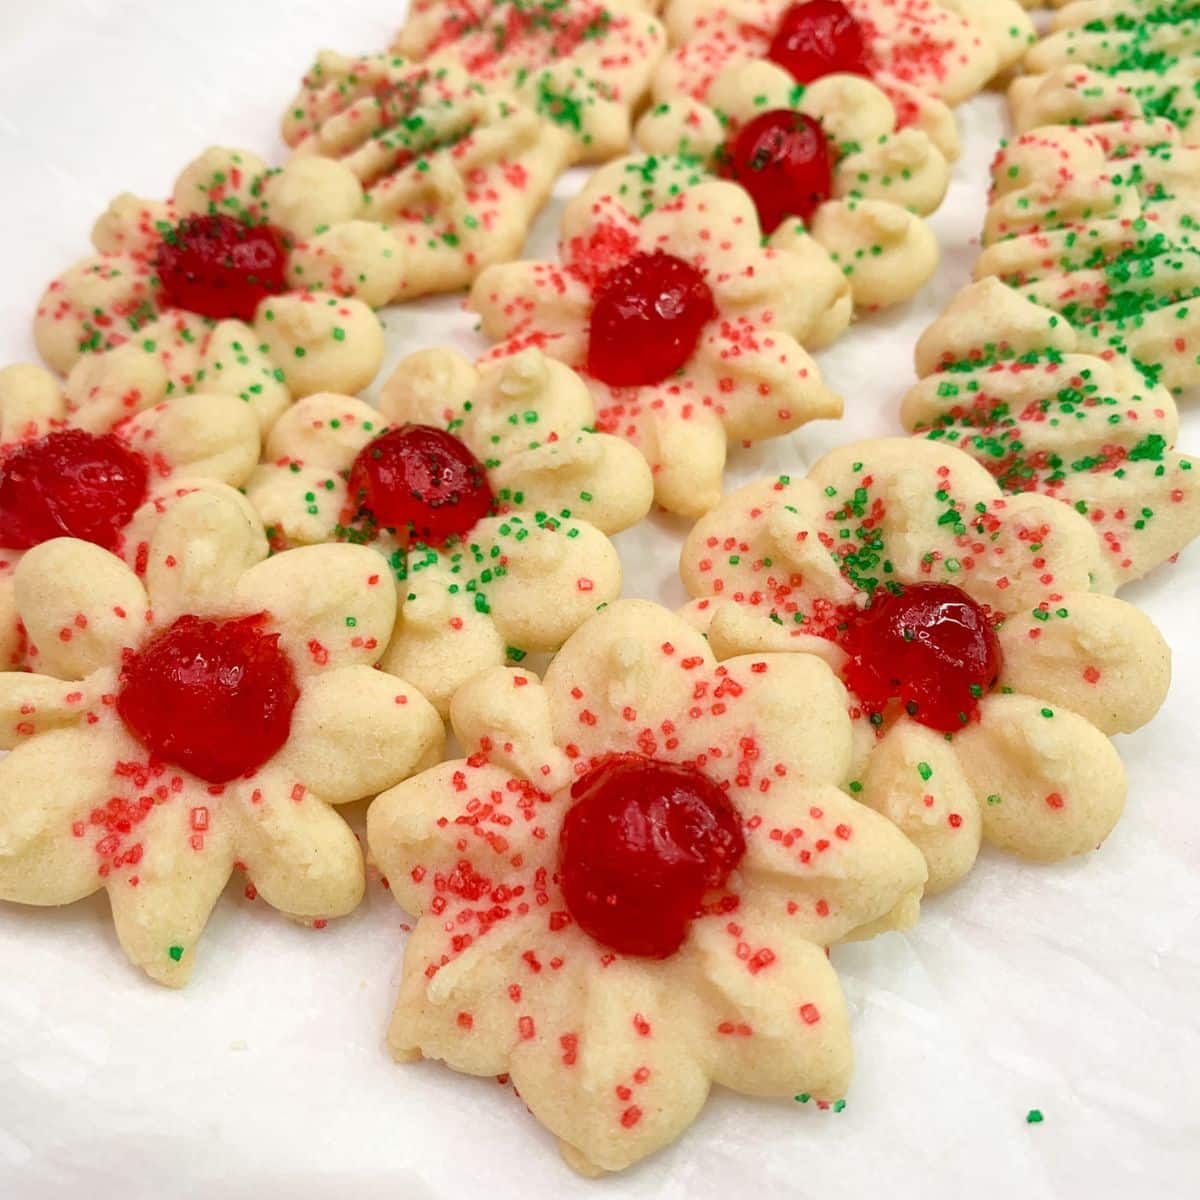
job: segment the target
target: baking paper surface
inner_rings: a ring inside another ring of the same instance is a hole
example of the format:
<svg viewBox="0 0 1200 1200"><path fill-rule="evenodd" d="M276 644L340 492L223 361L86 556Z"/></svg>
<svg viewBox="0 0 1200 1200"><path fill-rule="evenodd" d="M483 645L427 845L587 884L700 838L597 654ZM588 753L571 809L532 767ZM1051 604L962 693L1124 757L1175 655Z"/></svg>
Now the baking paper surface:
<svg viewBox="0 0 1200 1200"><path fill-rule="evenodd" d="M194 980L178 995L148 983L118 950L103 894L66 910L45 912L0 905L0 1198L36 1200L82 1195L125 1200L366 1197L449 1200L467 1196L688 1200L747 1196L911 1200L1136 1196L1167 1200L1200 1194L1200 549L1124 593L1156 619L1175 651L1175 682L1165 710L1147 730L1117 740L1131 780L1127 816L1100 852L1064 867L1034 867L987 850L965 886L928 903L916 930L833 951L852 1008L858 1072L844 1112L717 1093L683 1140L638 1168L600 1184L577 1179L509 1089L428 1064L398 1067L386 1056L382 1036L398 980L405 917L376 879L360 912L319 932L296 928L231 884L200 945ZM276 120L318 48L380 49L403 14L403 0L0 0L0 225L5 231L0 307L0 365L34 358L29 322L44 283L86 251L89 226L118 191L164 196L182 165L212 142L281 155ZM828 383L846 396L847 417L732 457L731 487L777 469L796 473L827 449L854 438L897 433L897 401L911 381L914 339L967 279L983 214L988 163L1005 128L1001 99L988 94L960 109L964 147L949 200L934 222L945 257L936 281L911 305L863 321L819 359ZM660 517L619 537L629 595L682 603L675 561L684 524ZM483 349L456 296L386 312L390 360L434 344ZM539 219L528 253L550 254L561 200L580 186L579 171L559 182L558 202ZM1200 453L1200 397L1184 407L1180 448Z"/></svg>

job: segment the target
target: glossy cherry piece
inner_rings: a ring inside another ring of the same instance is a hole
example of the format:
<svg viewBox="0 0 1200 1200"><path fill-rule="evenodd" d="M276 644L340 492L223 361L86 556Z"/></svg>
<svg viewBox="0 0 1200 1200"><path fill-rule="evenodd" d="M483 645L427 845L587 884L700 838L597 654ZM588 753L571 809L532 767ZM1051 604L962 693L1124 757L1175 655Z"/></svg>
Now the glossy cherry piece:
<svg viewBox="0 0 1200 1200"><path fill-rule="evenodd" d="M147 495L149 471L145 458L111 434L96 435L72 428L16 445L0 464L0 546L24 550L57 537L75 537L114 551L126 526Z"/></svg>
<svg viewBox="0 0 1200 1200"><path fill-rule="evenodd" d="M213 319L235 319L250 322L263 298L286 291L288 256L284 233L269 224L251 225L228 215L218 214L185 218L164 236L158 248L156 267L162 287L162 303Z"/></svg>
<svg viewBox="0 0 1200 1200"><path fill-rule="evenodd" d="M879 713L896 697L915 721L941 732L959 731L977 710L981 698L992 688L1002 669L1002 650L986 611L961 589L941 582L905 585L899 593L877 591L869 608L851 622L841 641L850 658L843 674L848 685L869 713Z"/></svg>
<svg viewBox="0 0 1200 1200"><path fill-rule="evenodd" d="M741 819L723 791L704 775L690 768L630 754L608 756L573 785L571 795L576 802L565 817L560 841L560 878L568 909L579 926L595 940L621 953L660 959L672 955L681 944L708 891L721 888L746 852Z"/></svg>
<svg viewBox="0 0 1200 1200"><path fill-rule="evenodd" d="M872 75L866 59L866 40L862 26L841 0L808 0L790 6L783 14L767 53L769 58L789 72L798 83L807 84L834 73L846 73L867 76Z"/></svg>
<svg viewBox="0 0 1200 1200"><path fill-rule="evenodd" d="M464 536L495 509L495 498L484 468L464 443L451 434L435 427L409 424L381 435L360 452L351 469L349 480L351 501L362 515L382 527L391 528L408 541L442 545L455 536Z"/></svg>
<svg viewBox="0 0 1200 1200"><path fill-rule="evenodd" d="M714 299L702 272L676 256L659 251L637 254L605 276L595 291L590 325L587 370L593 377L611 386L639 386L657 384L684 366L693 355L704 326L717 315Z"/></svg>
<svg viewBox="0 0 1200 1200"><path fill-rule="evenodd" d="M818 207L831 197L833 185L833 168L827 140L820 123L803 113L780 109L762 113L740 129L725 154L724 173L746 190L754 201L764 233L772 233L787 217L797 217L807 222Z"/></svg>
<svg viewBox="0 0 1200 1200"><path fill-rule="evenodd" d="M128 653L121 674L116 709L132 735L148 750L154 760L183 768L209 783L222 784L251 773L271 759L286 744L299 691L290 659L278 645L279 635L265 631L266 616L262 614L230 620L208 620L187 614L156 635L138 651Z"/></svg>

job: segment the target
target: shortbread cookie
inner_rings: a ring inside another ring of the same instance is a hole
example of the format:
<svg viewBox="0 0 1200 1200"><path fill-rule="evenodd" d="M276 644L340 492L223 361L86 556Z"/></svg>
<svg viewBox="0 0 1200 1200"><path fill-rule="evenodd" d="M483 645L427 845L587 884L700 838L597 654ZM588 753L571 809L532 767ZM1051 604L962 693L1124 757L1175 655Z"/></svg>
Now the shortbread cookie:
<svg viewBox="0 0 1200 1200"><path fill-rule="evenodd" d="M660 104L638 124L638 143L651 154L691 156L746 189L754 201L764 233L771 234L788 219L799 218L846 276L857 308L877 309L907 300L931 278L938 261L938 241L919 217L933 212L945 197L950 171L943 155L923 132L911 128L895 133L896 113L888 97L868 79L849 75L829 76L805 88L771 62L746 62L724 70L708 93L712 107L687 99Z"/></svg>
<svg viewBox="0 0 1200 1200"><path fill-rule="evenodd" d="M162 401L166 375L155 359L140 353L130 370L141 373L143 387L130 387L132 375L120 362L128 352L119 350L90 362L91 370L72 374L76 390L64 393L55 377L34 365L15 365L0 371L0 670L19 668L25 663L25 634L16 612L13 574L25 550L63 536L80 538L118 554L140 575L146 570L151 528L177 498L214 484L239 486L247 481L260 456L259 422L250 406L236 397L218 394L181 395ZM112 377L120 380L120 392L107 385Z"/></svg>
<svg viewBox="0 0 1200 1200"><path fill-rule="evenodd" d="M452 64L489 89L511 90L542 117L563 129L571 138L574 160L599 163L628 151L633 116L648 95L653 73L667 49L664 26L637 0L416 0L392 45L393 52L432 67Z"/></svg>
<svg viewBox="0 0 1200 1200"><path fill-rule="evenodd" d="M992 278L966 287L918 342L917 365L921 380L904 398L900 416L906 429L961 448L986 467L1006 494L1040 492L1063 501L1087 518L1100 538L1108 577L1118 586L1141 577L1177 554L1200 533L1200 463L1175 451L1179 422L1175 403L1167 388L1152 383L1122 355L1092 353L1091 343L1051 310L1033 304Z"/></svg>
<svg viewBox="0 0 1200 1200"><path fill-rule="evenodd" d="M672 512L696 515L712 507L720 497L728 442L755 441L789 432L812 419L840 416L843 402L821 383L819 369L801 345L821 346L843 332L853 306L848 281L799 221L786 221L763 246L758 218L747 192L732 184L711 179L685 160L652 158L619 160L599 170L564 212L559 261L513 263L489 268L476 283L469 298L487 336L501 343L491 354L505 357L532 345L568 365L585 379L596 401L598 429L627 438L641 451L653 470L656 501Z"/></svg>
<svg viewBox="0 0 1200 1200"><path fill-rule="evenodd" d="M264 430L294 398L324 390L358 391L373 380L383 357L383 329L369 306L389 300L400 265L399 242L378 224L358 219L363 207L362 191L352 174L339 164L318 158L273 171L249 152L213 147L183 170L168 201L143 200L127 193L118 197L96 224L91 237L97 254L78 263L51 284L39 303L34 329L38 350L52 368L63 374L119 347L142 352L123 356L136 387L151 368L138 362L142 354L158 362L166 376L166 392L217 392L242 397L258 415Z"/></svg>
<svg viewBox="0 0 1200 1200"><path fill-rule="evenodd" d="M402 300L464 288L489 264L518 256L533 219L571 158L573 142L564 130L541 119L534 109L510 92L493 90L457 67L415 64L386 54L351 58L324 51L306 76L283 121L283 136L301 161L315 154L339 161L365 189L366 211L399 245L387 300Z"/></svg>
<svg viewBox="0 0 1200 1200"><path fill-rule="evenodd" d="M195 945L235 866L244 871L257 895L291 917L311 922L345 914L356 906L363 891L363 859L354 833L330 807L376 794L436 761L442 745L442 725L431 705L407 682L374 669L395 620L395 591L382 560L372 549L344 546L313 547L266 560L267 540L236 493L187 495L163 517L152 539L143 583L121 560L95 545L68 538L44 543L26 553L15 574L16 605L29 637L33 672L0 674L0 746L11 751L0 762L0 898L35 905L63 905L106 888L120 942L131 960L158 982L182 986L191 972Z"/></svg>
<svg viewBox="0 0 1200 1200"><path fill-rule="evenodd" d="M377 798L368 812L369 846L401 907L420 918L406 946L401 989L387 1040L397 1059L433 1058L473 1075L508 1074L526 1106L558 1139L568 1163L589 1175L622 1169L675 1140L698 1115L712 1082L756 1096L839 1098L849 1083L851 1057L846 1006L824 947L915 921L925 870L920 854L890 824L837 789L852 760L845 692L824 663L804 655L754 655L717 665L703 637L667 611L645 601L624 601L588 622L563 648L541 683L526 671L497 669L460 691L451 709L454 728L469 757L437 766Z"/></svg>
<svg viewBox="0 0 1200 1200"><path fill-rule="evenodd" d="M1174 391L1200 382L1200 250L1194 230L1200 148L1183 145L1179 130L1169 122L1131 120L1078 128L1052 125L1025 134L1002 150L993 167L993 192L984 235L985 250L974 269L977 278L995 275L1034 302L1053 308L1076 326L1084 346L1098 353L1115 351L1132 357L1152 381L1160 380Z"/></svg>
<svg viewBox="0 0 1200 1200"><path fill-rule="evenodd" d="M923 128L949 158L957 152L957 135L947 105L956 105L981 89L995 75L1016 61L1035 38L1029 19L1012 0L966 0L953 6L926 0L820 0L795 4L785 0L670 0L665 18L674 49L655 76L654 97L660 101L689 97L710 103L709 90L726 69L741 63L771 61L804 86L831 74L852 74L870 77L894 101L899 125Z"/></svg>
<svg viewBox="0 0 1200 1200"><path fill-rule="evenodd" d="M563 365L529 349L478 371L450 350L423 351L402 361L384 388L378 411L353 398L324 394L300 401L275 425L268 442L266 459L246 489L278 547L332 541L367 541L386 555L400 587L401 604L394 636L383 660L385 668L410 679L444 713L455 690L481 670L557 648L598 608L618 598L621 585L620 559L606 535L626 528L647 515L654 494L649 469L639 454L621 439L592 431L595 412L587 387Z"/></svg>
<svg viewBox="0 0 1200 1200"><path fill-rule="evenodd" d="M680 558L683 581L695 600L688 613L705 629L717 656L793 649L825 658L850 689L857 737L849 785L862 801L893 819L927 856L930 892L946 889L971 870L982 839L1032 860L1054 861L1092 850L1104 840L1121 815L1126 788L1121 762L1106 735L1138 729L1154 715L1165 696L1170 678L1170 653L1155 627L1138 609L1103 592L1108 578L1100 544L1084 515L1037 493L1006 498L986 470L968 456L944 444L911 438L853 443L822 458L804 478L765 479L735 492L693 528Z"/></svg>
<svg viewBox="0 0 1200 1200"><path fill-rule="evenodd" d="M1167 118L1186 130L1200 114L1196 88L1200 75L1200 12L1191 0L1076 0L1055 13L1050 34L1029 49L1023 62L1027 73L1012 82L1009 97L1013 120L1019 132L1050 123L1084 124L1123 118Z"/></svg>

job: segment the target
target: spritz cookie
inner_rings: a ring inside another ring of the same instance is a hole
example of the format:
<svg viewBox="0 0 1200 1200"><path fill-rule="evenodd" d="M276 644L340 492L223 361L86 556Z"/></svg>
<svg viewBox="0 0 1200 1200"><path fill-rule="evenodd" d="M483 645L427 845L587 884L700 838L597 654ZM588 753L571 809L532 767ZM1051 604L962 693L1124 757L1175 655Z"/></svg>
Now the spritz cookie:
<svg viewBox="0 0 1200 1200"><path fill-rule="evenodd" d="M166 375L158 361L141 353L118 350L90 361L90 370L72 373L73 389L64 393L57 378L37 366L21 364L0 370L0 670L17 669L25 664L26 636L16 611L13 574L24 552L54 538L73 537L111 550L141 575L148 563L149 535L160 516L180 497L204 488L243 485L259 461L259 425L253 410L239 398L221 394L178 395L165 400Z"/></svg>
<svg viewBox="0 0 1200 1200"><path fill-rule="evenodd" d="M616 599L622 586L619 558L607 535L626 528L647 515L654 494L649 468L636 450L622 440L594 431L595 409L586 385L562 364L529 349L478 370L452 350L428 350L402 360L383 390L379 410L353 398L322 393L299 402L277 423L268 440L266 459L246 488L277 548L340 540L372 544L387 557L401 600L396 629L382 664L411 681L444 713L455 690L481 670L558 648L596 609Z"/></svg>
<svg viewBox="0 0 1200 1200"><path fill-rule="evenodd" d="M846 329L853 309L848 279L798 221L784 222L764 245L758 214L747 192L730 183L712 179L687 160L650 158L619 160L600 169L564 211L558 261L521 261L489 268L474 285L470 298L486 336L499 343L491 355L502 358L532 345L581 374L594 396L598 429L629 439L650 463L658 503L672 512L698 516L720 498L728 444L780 436L813 419L841 416L842 400L823 385L817 366L803 347L824 345Z"/></svg>
<svg viewBox="0 0 1200 1200"><path fill-rule="evenodd" d="M96 255L80 261L52 283L39 302L34 328L39 353L59 373L94 370L92 359L124 346L155 359L167 376L167 393L218 392L243 398L266 429L293 398L328 389L356 392L372 381L383 358L383 331L370 306L388 301L400 263L398 242L379 225L358 219L363 206L362 190L348 170L328 160L314 160L275 171L249 152L213 147L186 167L167 201L144 200L127 193L116 198L92 230ZM145 370L135 353L122 357L136 384Z"/></svg>
<svg viewBox="0 0 1200 1200"><path fill-rule="evenodd" d="M850 444L823 457L806 476L765 479L734 492L694 527L681 554L682 577L694 600L688 615L705 630L718 657L790 649L822 657L848 686L857 745L847 783L860 800L890 817L926 855L930 892L946 889L970 871L983 840L1032 860L1055 861L1095 849L1117 824L1127 791L1121 762L1107 735L1139 728L1157 712L1170 682L1170 653L1154 625L1135 607L1104 593L1105 565L1099 541L1087 520L1063 503L1038 494L1005 497L984 467L950 445L914 439L887 439Z"/></svg>
<svg viewBox="0 0 1200 1200"><path fill-rule="evenodd" d="M1096 349L1061 317L990 277L963 290L918 342L917 365L921 381L904 396L900 417L906 429L960 448L986 467L1006 494L1042 493L1067 503L1091 523L1101 542L1106 576L1117 587L1141 577L1175 556L1200 533L1200 464L1175 450L1180 418L1170 390L1153 382L1125 356Z"/></svg>
<svg viewBox="0 0 1200 1200"><path fill-rule="evenodd" d="M468 757L440 765L378 797L368 812L368 843L399 904L420 918L405 948L402 982L387 1040L397 1059L433 1058L474 1076L509 1075L525 1106L555 1135L569 1164L588 1174L621 1170L670 1143L697 1117L713 1082L755 1096L841 1098L852 1072L848 1012L825 947L913 922L926 873L920 854L892 825L838 789L852 758L845 692L825 663L806 655L753 655L718 665L702 636L668 611L644 601L623 601L586 623L563 648L541 682L527 671L498 668L468 685L454 700L451 721Z"/></svg>
<svg viewBox="0 0 1200 1200"><path fill-rule="evenodd" d="M511 89L542 117L565 131L571 139L574 160L599 163L628 151L633 117L649 93L653 73L667 49L664 26L646 10L652 6L631 0L417 0L392 45L392 52L431 66L454 65L491 90Z"/></svg>
<svg viewBox="0 0 1200 1200"><path fill-rule="evenodd" d="M387 229L387 236L398 245L387 300L403 300L465 288L488 264L511 260L519 254L533 220L571 160L574 145L566 130L542 119L533 108L510 91L493 89L459 67L416 64L387 54L353 58L327 51L321 53L283 119L283 136L301 162L315 155L338 161L365 193L364 213Z"/></svg>
<svg viewBox="0 0 1200 1200"><path fill-rule="evenodd" d="M754 202L764 234L770 235L787 220L800 219L848 280L856 309L878 309L906 301L931 279L939 258L937 239L921 219L941 204L950 181L947 160L924 132L911 128L896 132L896 113L888 96L866 78L849 75L829 76L805 88L794 83L786 72L769 62L740 63L723 72L708 93L711 106L687 99L659 104L638 125L638 145L653 154L689 156L747 190Z"/></svg>
<svg viewBox="0 0 1200 1200"><path fill-rule="evenodd" d="M16 606L29 637L32 672L0 674L0 745L10 751L0 762L0 899L41 906L66 905L105 888L119 939L129 959L159 983L182 986L192 969L196 943L233 870L243 870L257 896L287 915L310 923L346 914L357 905L364 887L363 858L354 833L332 807L376 794L437 761L444 731L435 710L409 683L375 669L394 622L395 592L381 557L365 547L321 546L268 559L266 538L236 493L186 495L163 516L152 538L143 579L97 545L67 538L45 542L26 553L15 573Z"/></svg>

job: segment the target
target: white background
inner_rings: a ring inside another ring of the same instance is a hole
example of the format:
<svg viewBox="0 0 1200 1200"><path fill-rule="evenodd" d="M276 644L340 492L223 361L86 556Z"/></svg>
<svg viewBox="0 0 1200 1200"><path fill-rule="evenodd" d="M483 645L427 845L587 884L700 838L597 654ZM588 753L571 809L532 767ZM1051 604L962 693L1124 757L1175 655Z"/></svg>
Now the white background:
<svg viewBox="0 0 1200 1200"><path fill-rule="evenodd" d="M1200 550L1125 593L1156 618L1174 648L1176 682L1165 710L1150 728L1119 741L1131 780L1127 817L1103 849L1086 860L1055 868L1030 867L987 851L966 886L929 904L916 931L834 951L854 1012L858 1075L842 1114L719 1094L676 1147L616 1180L585 1184L561 1165L551 1142L506 1089L429 1065L394 1066L381 1045L401 958L403 915L376 882L358 914L319 933L295 928L232 886L202 941L194 982L180 995L149 984L120 955L102 896L62 912L0 907L0 1198L26 1200L84 1194L102 1198L391 1196L610 1197L825 1196L934 1200L944 1197L1195 1197L1200 1189L1200 679ZM31 358L30 317L43 284L86 250L90 223L118 191L165 195L178 169L211 142L281 154L275 123L317 48L380 49L403 13L401 0L0 0L0 364ZM966 150L937 228L946 256L937 280L918 301L884 318L865 319L820 360L829 382L846 396L848 416L735 458L731 483L804 464L851 437L892 433L916 337L967 277L983 212L987 165L1004 127L1001 103L989 95L961 109ZM674 564L682 526L659 518L619 538L631 594L682 602ZM453 298L386 313L392 356L443 342L478 350L471 319ZM552 250L557 204L537 224L531 252ZM1181 444L1200 451L1200 411L1185 415ZM1035 1106L1046 1122L1025 1124Z"/></svg>

